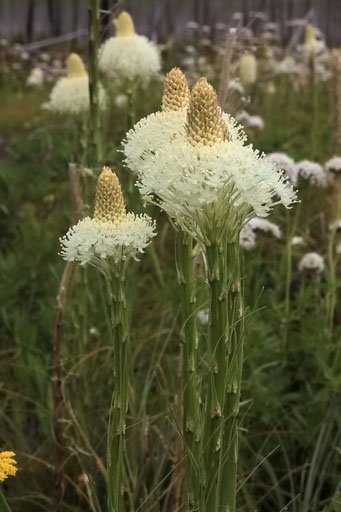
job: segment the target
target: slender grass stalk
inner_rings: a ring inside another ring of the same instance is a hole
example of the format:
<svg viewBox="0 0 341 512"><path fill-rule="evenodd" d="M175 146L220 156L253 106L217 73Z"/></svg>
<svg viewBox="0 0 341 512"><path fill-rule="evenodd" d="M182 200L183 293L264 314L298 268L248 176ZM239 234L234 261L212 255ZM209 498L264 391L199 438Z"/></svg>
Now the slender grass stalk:
<svg viewBox="0 0 341 512"><path fill-rule="evenodd" d="M100 0L89 0L88 8L89 12L89 84L90 106L90 139L93 152L93 158L96 166L98 166L102 160L101 126L101 121L99 103L99 82L98 59L99 34L100 8Z"/></svg>
<svg viewBox="0 0 341 512"><path fill-rule="evenodd" d="M6 499L1 490L0 491L0 511L3 512L12 512L11 509L8 504Z"/></svg>
<svg viewBox="0 0 341 512"><path fill-rule="evenodd" d="M125 267L123 263L114 266L112 270L112 274L108 283L111 297L112 317L112 323L114 347L114 389L110 417L108 436L108 455L107 459L108 473L108 512L124 512L124 445L126 425L126 416L128 405L129 347L128 339L129 335L129 317L126 300L125 279Z"/></svg>
<svg viewBox="0 0 341 512"><path fill-rule="evenodd" d="M189 502L189 510L198 510L199 487L197 476L200 464L199 455L199 444L201 429L197 375L197 358L198 341L196 324L195 295L195 285L193 269L193 239L181 231L179 235L178 246L178 275L181 292L182 336L184 345L183 352L183 438L186 457L185 460L185 467L188 490Z"/></svg>
<svg viewBox="0 0 341 512"><path fill-rule="evenodd" d="M63 327L64 315L68 294L75 268L75 262L66 262L61 280L57 298L55 327L53 341L53 356L52 391L53 413L53 430L56 447L55 464L55 473L54 482L55 486L54 501L54 511L57 512L61 510L64 491L63 478L63 468L65 459L66 443L64 436L63 421L63 380L62 358L63 336ZM73 208L73 219L76 223L82 216L82 212L83 208L76 168L75 164L69 164L69 175L71 196Z"/></svg>

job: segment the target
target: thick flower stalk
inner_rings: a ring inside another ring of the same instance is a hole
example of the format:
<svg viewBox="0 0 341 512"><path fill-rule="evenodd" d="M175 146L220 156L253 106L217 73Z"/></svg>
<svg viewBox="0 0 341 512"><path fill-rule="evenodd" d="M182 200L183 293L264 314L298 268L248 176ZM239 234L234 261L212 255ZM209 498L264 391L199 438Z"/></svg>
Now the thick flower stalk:
<svg viewBox="0 0 341 512"><path fill-rule="evenodd" d="M114 351L114 389L108 436L107 460L108 472L108 512L122 512L124 508L124 461L123 454L126 424L126 415L128 407L129 353L129 325L130 313L126 295L126 272L131 258L137 259L138 254L143 252L155 234L155 224L147 215L136 216L126 212L125 203L117 176L108 167L104 167L97 184L95 201L94 218L84 218L65 235L61 240L62 249L61 254L66 261L77 261L82 264L89 263L95 266L105 275L108 286L112 319Z"/></svg>
<svg viewBox="0 0 341 512"><path fill-rule="evenodd" d="M67 76L59 79L52 90L50 96L49 101L46 105L46 109L54 113L78 116L89 111L90 106L89 85L89 78L84 65L80 57L76 53L72 53L68 58L67 63ZM101 109L104 109L106 105L106 95L104 90L100 85L99 90L99 97L98 101Z"/></svg>
<svg viewBox="0 0 341 512"><path fill-rule="evenodd" d="M197 494L194 500L198 510L207 511L223 510L231 512L236 509L236 484L238 445L237 426L243 355L243 306L241 294L239 252L239 235L244 224L256 215L266 217L273 207L280 203L289 208L297 196L281 172L246 142L245 134L232 117L222 112L218 105L216 93L203 77L193 88L187 110L182 113L182 119L173 131L167 127L168 119L159 115L160 135L155 131L144 139L141 134L154 126L149 116L128 133L124 145L127 164L138 174L138 184L141 193L147 195L167 213L182 231L192 237L200 244L205 256L210 298L208 349L208 372L206 376L207 394L205 400L205 415L203 432L199 439L200 465L197 469ZM139 149L132 149L135 142ZM161 145L156 143L157 136Z"/></svg>
<svg viewBox="0 0 341 512"><path fill-rule="evenodd" d="M116 30L116 35L105 41L99 51L99 69L113 82L118 83L131 82L129 83L137 82L144 86L148 84L150 80L158 75L161 65L159 51L155 44L143 36L136 34L134 24L132 18L127 12L123 11L114 22Z"/></svg>

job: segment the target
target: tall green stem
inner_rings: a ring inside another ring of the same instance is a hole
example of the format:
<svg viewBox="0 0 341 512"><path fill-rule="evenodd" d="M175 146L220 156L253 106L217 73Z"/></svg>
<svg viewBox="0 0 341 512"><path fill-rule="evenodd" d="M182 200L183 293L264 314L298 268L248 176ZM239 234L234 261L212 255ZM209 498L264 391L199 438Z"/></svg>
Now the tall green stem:
<svg viewBox="0 0 341 512"><path fill-rule="evenodd" d="M181 292L182 336L184 345L183 358L183 437L186 456L185 461L186 478L188 487L189 503L189 510L198 510L198 497L199 493L198 478L198 473L200 465L199 454L199 445L201 422L200 422L199 399L197 388L197 351L198 345L196 324L195 295L195 285L193 269L193 239L184 233L180 233L178 244L178 273Z"/></svg>
<svg viewBox="0 0 341 512"><path fill-rule="evenodd" d="M114 347L114 388L108 436L108 456L107 460L108 470L108 512L124 512L124 501L123 497L124 489L124 444L126 425L126 415L128 407L128 393L129 359L128 355L129 347L128 341L129 335L129 317L125 293L125 281L123 264L114 267L110 285L112 308L112 323Z"/></svg>
<svg viewBox="0 0 341 512"><path fill-rule="evenodd" d="M89 84L90 106L90 130L91 144L93 151L93 159L96 166L98 166L102 159L101 136L101 125L99 99L99 82L98 59L99 32L100 0L89 0L89 20L90 24L89 33Z"/></svg>
<svg viewBox="0 0 341 512"><path fill-rule="evenodd" d="M0 511L3 512L12 512L11 509L8 504L6 499L1 490L0 491Z"/></svg>
<svg viewBox="0 0 341 512"><path fill-rule="evenodd" d="M210 512L222 510L231 512L235 510L236 502L236 484L238 445L237 432L237 419L240 395L240 386L243 355L242 350L242 306L240 288L239 243L230 242L220 245L214 244L206 248L208 278L210 289L210 324L208 346L209 344L209 379L204 434L204 461L206 474L205 493L205 511Z"/></svg>

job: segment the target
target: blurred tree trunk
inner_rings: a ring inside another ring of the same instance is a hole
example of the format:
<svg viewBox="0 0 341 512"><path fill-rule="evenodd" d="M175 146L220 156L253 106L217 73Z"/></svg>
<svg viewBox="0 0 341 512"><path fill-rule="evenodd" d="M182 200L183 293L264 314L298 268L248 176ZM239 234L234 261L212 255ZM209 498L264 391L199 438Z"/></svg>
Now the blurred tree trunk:
<svg viewBox="0 0 341 512"><path fill-rule="evenodd" d="M78 28L79 22L79 0L72 0L72 5L71 24L71 28L72 32L76 32Z"/></svg>
<svg viewBox="0 0 341 512"><path fill-rule="evenodd" d="M47 5L49 22L50 26L51 35L54 36L59 36L61 33L61 14L63 10L61 4L61 0L47 0Z"/></svg>
<svg viewBox="0 0 341 512"><path fill-rule="evenodd" d="M28 5L26 21L26 28L25 41L29 43L33 41L34 29L34 24L35 4L35 0L29 0Z"/></svg>
<svg viewBox="0 0 341 512"><path fill-rule="evenodd" d="M242 6L243 20L243 24L246 25L249 23L249 11L248 0L243 0Z"/></svg>

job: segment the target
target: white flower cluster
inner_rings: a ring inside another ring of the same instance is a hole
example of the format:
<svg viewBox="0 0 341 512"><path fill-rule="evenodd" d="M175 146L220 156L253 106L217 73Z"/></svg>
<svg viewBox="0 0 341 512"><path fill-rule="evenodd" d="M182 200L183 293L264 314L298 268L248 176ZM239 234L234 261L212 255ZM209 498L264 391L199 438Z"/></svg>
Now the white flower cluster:
<svg viewBox="0 0 341 512"><path fill-rule="evenodd" d="M341 157L337 156L334 156L334 157L327 161L325 165L325 170L327 173L331 173L336 175L340 175L341 177Z"/></svg>
<svg viewBox="0 0 341 512"><path fill-rule="evenodd" d="M60 114L66 114L77 115L88 111L90 106L89 87L89 80L87 75L71 78L67 77L64 77L58 80L51 92L49 101L46 106L47 110ZM99 96L99 103L102 110L106 105L106 95L104 90L100 85Z"/></svg>
<svg viewBox="0 0 341 512"><path fill-rule="evenodd" d="M155 194L160 202L161 207L184 228L191 232L191 222L198 224L194 219L209 214L203 210L218 201L221 209L219 216L234 215L244 220L255 215L266 216L275 204L281 203L289 207L296 198L295 193L283 178L282 172L274 169L258 151L253 149L251 145L245 145L246 137L241 127L237 125L235 119L224 113L223 118L227 125L232 139L223 141L212 146L194 147L187 141L185 130L185 114L178 114L179 126L172 129L171 123L164 123L168 127L163 130L164 113L160 113L148 118L139 123L136 128L128 133L124 149L128 166L138 174L138 186L142 194Z"/></svg>
<svg viewBox="0 0 341 512"><path fill-rule="evenodd" d="M100 262L101 260L109 258L114 264L131 257L136 259L137 253L143 253L150 240L155 234L155 222L145 215L135 215L132 213L128 213L125 220L117 226L110 222L99 221L88 217L78 222L75 226L71 227L65 236L60 239L62 247L61 256L68 261L77 261L82 264L91 263L95 264Z"/></svg>
<svg viewBox="0 0 341 512"><path fill-rule="evenodd" d="M254 217L247 223L243 227L240 233L240 245L244 248L248 250L254 248L256 244L256 238L257 231L259 231L274 238L279 239L281 238L282 234L279 226L272 222L264 218Z"/></svg>
<svg viewBox="0 0 341 512"><path fill-rule="evenodd" d="M325 264L323 258L318 253L314 252L309 252L304 255L300 261L298 267L300 271L306 271L304 270L316 272L316 274L320 274L324 271L325 267Z"/></svg>
<svg viewBox="0 0 341 512"><path fill-rule="evenodd" d="M31 72L26 81L26 85L30 87L33 87L40 88L43 86L44 82L44 73L42 69L37 67L32 69Z"/></svg>
<svg viewBox="0 0 341 512"><path fill-rule="evenodd" d="M303 160L297 164L297 173L298 179L301 178L313 184L324 188L327 184L326 175L322 166L318 163L307 160Z"/></svg>
<svg viewBox="0 0 341 512"><path fill-rule="evenodd" d="M156 77L160 71L160 56L157 46L144 36L134 34L130 36L108 38L104 43L100 49L99 58L99 67L102 72L110 78L118 82L127 80L131 82L137 81L144 85L148 84L151 79Z"/></svg>
<svg viewBox="0 0 341 512"><path fill-rule="evenodd" d="M244 110L237 115L236 116L236 120L242 124L247 129L258 131L260 131L264 130L264 123L263 119L259 116L255 115L251 115L247 112Z"/></svg>
<svg viewBox="0 0 341 512"><path fill-rule="evenodd" d="M297 182L297 168L295 163L293 159L284 153L276 152L267 155L267 160L271 163L278 166L279 169L283 170L285 174L289 179L292 185L296 186Z"/></svg>

